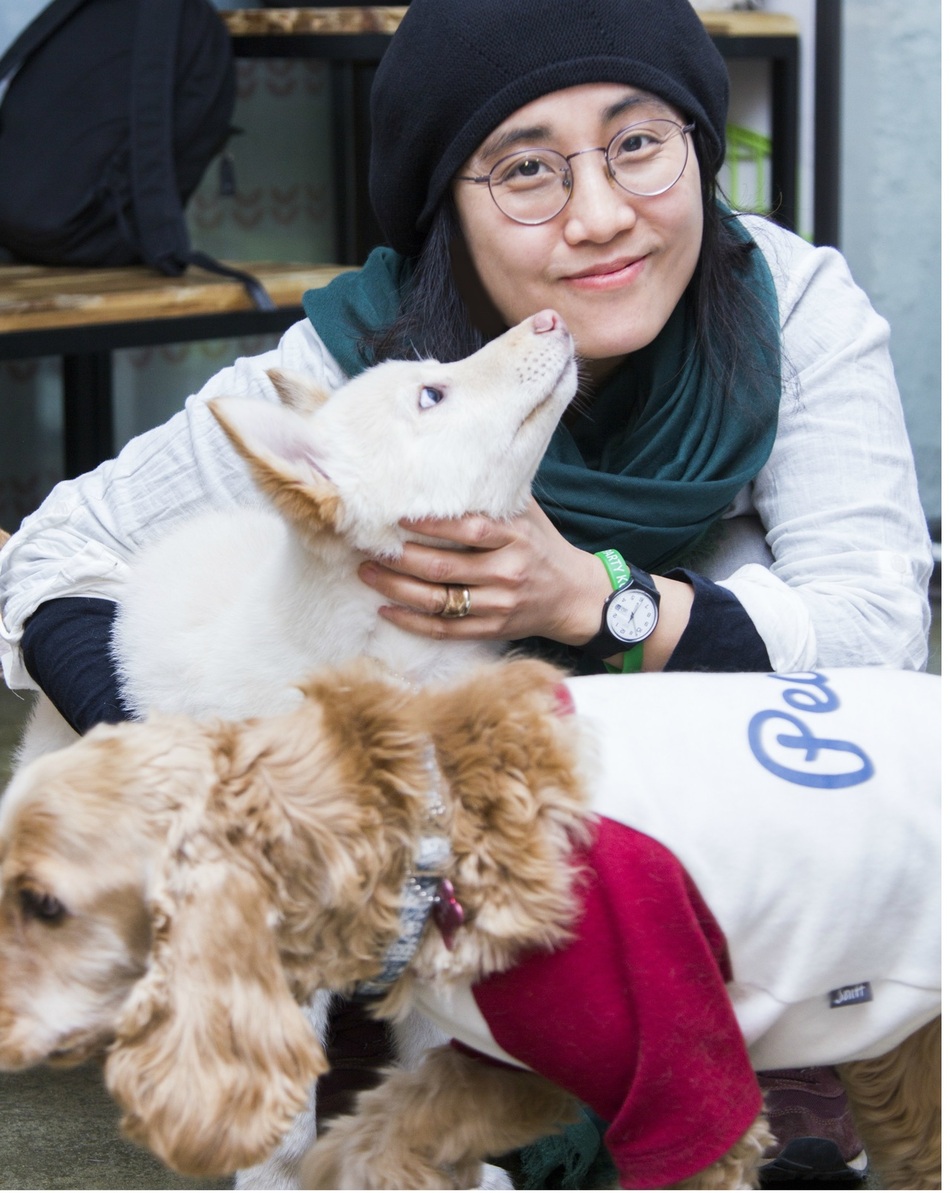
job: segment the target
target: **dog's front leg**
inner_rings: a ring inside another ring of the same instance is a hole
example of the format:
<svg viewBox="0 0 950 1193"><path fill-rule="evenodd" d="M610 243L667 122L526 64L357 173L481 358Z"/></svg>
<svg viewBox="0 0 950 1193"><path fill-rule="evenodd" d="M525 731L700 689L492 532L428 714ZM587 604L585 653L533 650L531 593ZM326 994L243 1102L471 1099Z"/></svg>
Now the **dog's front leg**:
<svg viewBox="0 0 950 1193"><path fill-rule="evenodd" d="M684 1190L746 1190L759 1188L758 1171L764 1161L765 1151L775 1142L764 1114L758 1116L749 1129L721 1158L690 1178L676 1184L674 1188Z"/></svg>
<svg viewBox="0 0 950 1193"><path fill-rule="evenodd" d="M431 1051L417 1070L390 1072L381 1086L359 1096L356 1115L335 1121L300 1166L303 1187L314 1189L395 1189L472 1188L478 1185L481 1161L487 1156L500 1155L552 1133L578 1116L575 1099L535 1073L482 1063L447 1046Z"/></svg>

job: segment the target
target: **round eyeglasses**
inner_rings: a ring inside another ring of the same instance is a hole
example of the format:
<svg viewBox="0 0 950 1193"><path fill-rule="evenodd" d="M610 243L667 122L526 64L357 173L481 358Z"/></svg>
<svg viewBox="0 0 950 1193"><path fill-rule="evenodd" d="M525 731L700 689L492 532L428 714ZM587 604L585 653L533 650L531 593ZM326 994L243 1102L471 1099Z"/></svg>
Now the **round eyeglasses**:
<svg viewBox="0 0 950 1193"><path fill-rule="evenodd" d="M593 151L603 153L610 177L626 192L641 197L655 197L671 189L684 173L688 157L688 135L695 127L694 123L684 126L668 119L655 119L634 124L619 131L605 147L591 147L566 156L547 148L521 150L501 158L485 176L458 176L458 180L487 185L497 207L508 218L525 225L541 224L556 217L570 201L574 181L571 159Z"/></svg>

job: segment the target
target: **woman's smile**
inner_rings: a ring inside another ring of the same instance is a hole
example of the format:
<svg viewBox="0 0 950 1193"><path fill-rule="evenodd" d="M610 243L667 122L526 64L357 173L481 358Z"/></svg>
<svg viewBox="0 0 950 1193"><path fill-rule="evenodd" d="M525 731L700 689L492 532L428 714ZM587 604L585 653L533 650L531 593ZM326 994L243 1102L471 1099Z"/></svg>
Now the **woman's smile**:
<svg viewBox="0 0 950 1193"><path fill-rule="evenodd" d="M639 256L625 257L591 265L564 277L563 281L574 289L593 292L618 290L632 284L641 276L646 266L647 254Z"/></svg>

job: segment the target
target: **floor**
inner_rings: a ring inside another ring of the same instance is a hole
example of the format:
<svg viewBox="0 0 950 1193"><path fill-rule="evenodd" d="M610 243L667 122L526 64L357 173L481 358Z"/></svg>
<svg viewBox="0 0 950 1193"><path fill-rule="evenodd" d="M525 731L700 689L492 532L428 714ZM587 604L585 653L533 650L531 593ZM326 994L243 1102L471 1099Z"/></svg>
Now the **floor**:
<svg viewBox="0 0 950 1193"><path fill-rule="evenodd" d="M197 1182L176 1177L145 1152L121 1138L116 1128L117 1112L104 1090L98 1068L92 1065L69 1071L38 1071L12 1075L0 1074L0 1189L229 1189L231 1181ZM28 710L27 703L0 684L0 790L8 779L11 752ZM941 671L941 633L940 602L937 594L929 671Z"/></svg>

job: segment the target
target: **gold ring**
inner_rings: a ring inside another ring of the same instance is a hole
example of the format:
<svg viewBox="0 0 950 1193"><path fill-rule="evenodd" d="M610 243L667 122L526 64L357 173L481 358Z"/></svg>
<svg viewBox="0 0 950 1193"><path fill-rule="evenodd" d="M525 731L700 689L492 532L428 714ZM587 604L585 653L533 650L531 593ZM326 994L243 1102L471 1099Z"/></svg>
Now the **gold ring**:
<svg viewBox="0 0 950 1193"><path fill-rule="evenodd" d="M456 619L466 617L471 611L471 596L469 588L464 586L450 585L446 587L446 600L440 614L444 618Z"/></svg>

